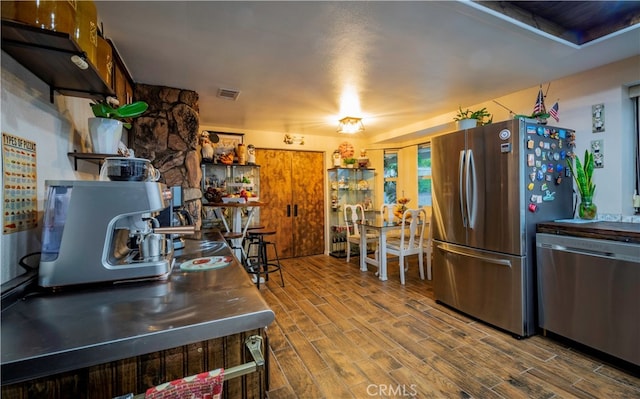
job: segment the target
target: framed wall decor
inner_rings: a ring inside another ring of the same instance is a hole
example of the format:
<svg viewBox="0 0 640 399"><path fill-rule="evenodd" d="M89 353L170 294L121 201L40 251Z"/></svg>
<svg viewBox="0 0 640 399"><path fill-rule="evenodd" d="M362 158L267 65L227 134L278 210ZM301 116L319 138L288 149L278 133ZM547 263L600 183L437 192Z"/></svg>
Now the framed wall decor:
<svg viewBox="0 0 640 399"><path fill-rule="evenodd" d="M601 104L592 105L592 132L594 133L605 132L605 106L603 103Z"/></svg>
<svg viewBox="0 0 640 399"><path fill-rule="evenodd" d="M238 144L243 144L243 140L244 134L240 133L214 132L209 133L215 133L219 138L218 143L214 144L215 149L215 153L219 155L223 154L227 154L233 151L237 148Z"/></svg>
<svg viewBox="0 0 640 399"><path fill-rule="evenodd" d="M594 163L594 168L604 168L604 140L591 140L591 152L593 153Z"/></svg>

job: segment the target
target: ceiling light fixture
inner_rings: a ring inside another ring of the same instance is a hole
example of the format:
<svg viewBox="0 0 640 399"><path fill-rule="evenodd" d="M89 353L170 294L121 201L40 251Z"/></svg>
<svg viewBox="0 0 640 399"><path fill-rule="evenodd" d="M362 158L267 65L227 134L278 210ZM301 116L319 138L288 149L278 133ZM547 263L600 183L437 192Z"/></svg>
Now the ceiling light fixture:
<svg viewBox="0 0 640 399"><path fill-rule="evenodd" d="M340 120L337 132L345 134L352 134L359 133L364 131L364 127L362 122L362 118L352 117L345 117Z"/></svg>

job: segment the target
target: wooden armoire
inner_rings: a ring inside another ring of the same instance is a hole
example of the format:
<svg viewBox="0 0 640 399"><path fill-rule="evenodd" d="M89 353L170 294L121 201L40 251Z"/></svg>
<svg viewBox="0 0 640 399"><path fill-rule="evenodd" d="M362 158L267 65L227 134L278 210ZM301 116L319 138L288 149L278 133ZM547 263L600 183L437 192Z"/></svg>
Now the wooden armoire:
<svg viewBox="0 0 640 399"><path fill-rule="evenodd" d="M261 166L260 177L260 199L268 204L260 208L260 224L277 231L275 239L279 257L286 258L312 255L324 253L324 223L325 219L324 192L324 156L323 152L256 149L256 163Z"/></svg>

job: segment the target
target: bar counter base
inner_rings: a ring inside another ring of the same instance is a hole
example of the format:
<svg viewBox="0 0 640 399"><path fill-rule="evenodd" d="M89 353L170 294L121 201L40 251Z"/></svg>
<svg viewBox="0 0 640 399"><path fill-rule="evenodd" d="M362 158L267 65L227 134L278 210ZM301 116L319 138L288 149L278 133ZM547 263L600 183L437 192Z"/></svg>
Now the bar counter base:
<svg viewBox="0 0 640 399"><path fill-rule="evenodd" d="M64 399L68 398L83 399L99 399L112 398L131 393L138 394L143 393L149 388L170 381L206 371L221 368L227 369L252 361L253 357L245 345L245 340L252 335L262 336L264 345L262 351L265 358L265 366L252 373L224 381L223 398L264 399L268 388L269 353L266 329L262 328L232 335L120 360L1 387L1 395L2 399Z"/></svg>

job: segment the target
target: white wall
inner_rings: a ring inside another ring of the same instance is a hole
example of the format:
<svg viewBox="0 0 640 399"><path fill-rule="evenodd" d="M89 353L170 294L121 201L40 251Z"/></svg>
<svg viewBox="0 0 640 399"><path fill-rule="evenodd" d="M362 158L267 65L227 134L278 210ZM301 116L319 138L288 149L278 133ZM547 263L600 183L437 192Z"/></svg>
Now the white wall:
<svg viewBox="0 0 640 399"><path fill-rule="evenodd" d="M596 188L594 201L598 207L599 217L623 217L633 215L632 198L634 187L633 120L632 103L628 96L628 86L640 83L640 55L625 60L551 82L545 103L548 110L558 98L560 106L560 122L550 119L548 124L574 129L577 137L575 151L582 159L585 149L590 148L591 140L603 139L605 156L604 167L595 170L594 177ZM429 141L431 137L455 130L455 125L451 122L455 114L455 110L448 114L441 115L413 126L414 132L406 131L398 134L412 138L395 146L404 148L400 155L418 144ZM537 86L494 99L518 114L528 114L532 112L538 91ZM592 133L591 125L592 121L591 114L592 105L605 103L605 131L600 133ZM492 101L461 106L465 108L477 109L485 107L494 115L494 121L502 121L510 118L509 112ZM417 180L417 170L405 167L398 182L398 188L406 193L413 193ZM415 131L427 132L416 138ZM548 82L544 82L543 88L546 92ZM407 195L413 199L418 193ZM376 139L389 138L384 135ZM407 163L401 160L401 167Z"/></svg>
<svg viewBox="0 0 640 399"><path fill-rule="evenodd" d="M44 199L46 194L44 183L46 179L90 179L95 178L92 172L97 172L97 165L79 165L81 172L74 172L73 163L66 154L76 149L81 152L89 144L88 136L87 117L92 116L88 100L78 99L56 95L53 104L49 100L49 87L3 52L1 59L2 66L1 81L1 131L35 142L37 153L37 192L39 219L41 221ZM20 258L27 254L40 251L40 227L36 230L31 230L0 236L0 258L1 262L0 275L1 282L5 282L20 273L17 267ZM3 190L0 190L0 201L4 201Z"/></svg>

